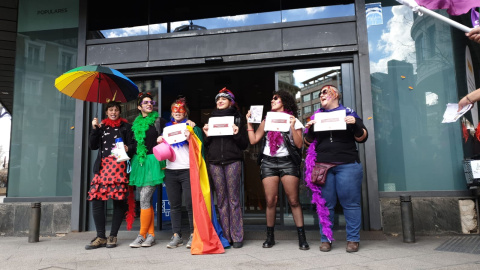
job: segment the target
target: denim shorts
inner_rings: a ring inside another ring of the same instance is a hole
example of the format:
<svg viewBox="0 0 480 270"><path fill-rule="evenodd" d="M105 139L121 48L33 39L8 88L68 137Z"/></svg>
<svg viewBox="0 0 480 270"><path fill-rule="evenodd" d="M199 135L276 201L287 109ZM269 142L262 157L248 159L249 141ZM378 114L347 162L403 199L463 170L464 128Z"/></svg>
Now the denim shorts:
<svg viewBox="0 0 480 270"><path fill-rule="evenodd" d="M261 179L268 177L275 176L282 177L288 175L294 176L300 178L300 167L294 164L292 160L289 156L279 157L273 157L264 155L260 167Z"/></svg>

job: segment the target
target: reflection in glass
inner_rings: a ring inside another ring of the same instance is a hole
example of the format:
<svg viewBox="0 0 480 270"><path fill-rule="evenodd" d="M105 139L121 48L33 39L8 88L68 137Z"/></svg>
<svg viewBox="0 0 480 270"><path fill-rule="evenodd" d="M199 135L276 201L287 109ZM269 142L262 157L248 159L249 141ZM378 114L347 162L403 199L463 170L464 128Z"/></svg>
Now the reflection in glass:
<svg viewBox="0 0 480 270"><path fill-rule="evenodd" d="M193 24L198 27L189 27L192 21L188 17L183 20L170 22L171 26L170 32L193 31L207 29L215 29L250 26L308 20L320 19L355 15L355 8L353 2L353 4L311 7L283 10L276 10L279 8L275 6L271 7L272 11L257 13L241 14L230 16L224 16L209 18L202 18L193 20ZM93 39L112 38L134 36L158 34L167 33L167 22L163 23L146 25L140 25L123 28L110 29L106 29L98 31L90 31L88 39Z"/></svg>
<svg viewBox="0 0 480 270"><path fill-rule="evenodd" d="M75 100L70 97L59 92L54 85L56 77L76 66L77 52L77 40L78 32L77 28L70 28L59 31L55 30L33 31L26 33L17 33L17 40L13 113L15 121L12 121L11 156L8 193L8 197L70 196L72 195L73 152L74 144Z"/></svg>
<svg viewBox="0 0 480 270"><path fill-rule="evenodd" d="M300 69L285 71L277 71L279 89L287 90L294 94L298 93L297 98L299 111L299 115L298 119L304 124L314 111L320 108L318 93L321 87L328 84L337 86L341 90L341 75L339 66L332 66L334 67ZM303 208L304 220L305 226L318 226L318 216L314 207L311 202L311 193L310 189L306 187L302 179L299 189L299 199ZM293 217L290 212L289 208L285 206L284 221L286 225L294 225ZM336 213L334 229L345 226L343 214ZM312 94L316 97L311 99ZM283 201L287 201L286 196Z"/></svg>
<svg viewBox="0 0 480 270"><path fill-rule="evenodd" d="M355 16L355 9L354 4L348 4L346 5L342 5L324 6L314 7L295 9L286 10L282 11L282 22L299 21L305 20L320 19L349 16Z"/></svg>
<svg viewBox="0 0 480 270"><path fill-rule="evenodd" d="M452 29L446 24L429 16L415 17L409 7L401 6L383 7L384 24L368 26L368 39L370 51L370 61L375 128L379 190L384 191L458 190L466 189L461 160L463 159L462 142L459 124L441 124L446 103L458 102L455 60L456 55L452 47Z"/></svg>

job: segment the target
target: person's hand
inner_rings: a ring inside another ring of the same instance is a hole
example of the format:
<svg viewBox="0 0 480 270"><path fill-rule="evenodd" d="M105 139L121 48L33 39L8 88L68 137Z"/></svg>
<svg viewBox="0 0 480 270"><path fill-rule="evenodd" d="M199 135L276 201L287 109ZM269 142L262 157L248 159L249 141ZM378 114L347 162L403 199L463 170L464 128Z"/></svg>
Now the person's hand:
<svg viewBox="0 0 480 270"><path fill-rule="evenodd" d="M296 122L296 118L292 115L291 114L289 121L290 119L290 125L293 131Z"/></svg>
<svg viewBox="0 0 480 270"><path fill-rule="evenodd" d="M238 125L237 127L234 123L233 125L233 134L236 135L237 134L239 130Z"/></svg>
<svg viewBox="0 0 480 270"><path fill-rule="evenodd" d="M478 26L474 28L468 33L466 33L466 36L471 40L475 42L480 43L480 27Z"/></svg>
<svg viewBox="0 0 480 270"><path fill-rule="evenodd" d="M467 96L463 97L458 103L458 108L457 112L458 111L462 110L462 108L470 104L472 104L472 102L470 102L470 101L467 97Z"/></svg>
<svg viewBox="0 0 480 270"><path fill-rule="evenodd" d="M309 129L309 128L315 124L317 122L314 120L312 120L308 122L305 126L305 128Z"/></svg>
<svg viewBox="0 0 480 270"><path fill-rule="evenodd" d="M187 142L190 138L191 134L189 130L187 128L184 132L184 133L186 137Z"/></svg>
<svg viewBox="0 0 480 270"><path fill-rule="evenodd" d="M93 129L96 129L97 127L101 127L101 122L100 125L97 118L94 118L92 121L92 125Z"/></svg>
<svg viewBox="0 0 480 270"><path fill-rule="evenodd" d="M345 120L346 124L355 124L356 122L356 121L355 117L351 116L346 116L344 120Z"/></svg>
<svg viewBox="0 0 480 270"><path fill-rule="evenodd" d="M208 124L205 124L203 128L203 130L206 136L208 137Z"/></svg>
<svg viewBox="0 0 480 270"><path fill-rule="evenodd" d="M157 139L157 144L159 144L163 142L163 136L159 136Z"/></svg>
<svg viewBox="0 0 480 270"><path fill-rule="evenodd" d="M193 128L197 125L193 122L194 121L189 120L187 120L186 123Z"/></svg>
<svg viewBox="0 0 480 270"><path fill-rule="evenodd" d="M249 109L246 115L246 118L248 124L248 121L251 115L251 111Z"/></svg>

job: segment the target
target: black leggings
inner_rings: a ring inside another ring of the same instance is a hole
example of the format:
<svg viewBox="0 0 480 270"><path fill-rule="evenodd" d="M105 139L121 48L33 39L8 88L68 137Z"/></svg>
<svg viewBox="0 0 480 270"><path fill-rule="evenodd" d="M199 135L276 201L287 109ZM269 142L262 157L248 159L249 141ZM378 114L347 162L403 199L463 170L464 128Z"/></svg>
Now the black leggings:
<svg viewBox="0 0 480 270"><path fill-rule="evenodd" d="M107 201L101 200L93 200L91 201L93 217L96 228L97 233L97 237L106 238L105 228L106 218L105 208ZM125 200L113 200L114 211L113 212L112 223L110 232L110 236L117 236L120 227L125 215L127 208L127 204Z"/></svg>

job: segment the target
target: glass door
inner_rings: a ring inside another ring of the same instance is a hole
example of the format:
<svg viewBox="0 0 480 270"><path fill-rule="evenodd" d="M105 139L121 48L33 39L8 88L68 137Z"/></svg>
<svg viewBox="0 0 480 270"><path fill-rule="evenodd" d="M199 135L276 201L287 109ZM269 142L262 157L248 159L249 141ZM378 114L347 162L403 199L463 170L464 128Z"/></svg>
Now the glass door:
<svg viewBox="0 0 480 270"><path fill-rule="evenodd" d="M355 110L354 76L352 63L343 63L340 65L316 68L285 70L276 72L276 90L286 90L296 97L298 109L298 119L305 125L310 119L310 118L321 106L319 98L321 88L326 85L335 85L342 93L342 104ZM306 187L302 176L300 183L299 192L299 199L303 209L305 226L310 229L318 228L319 221L316 211L315 205L311 203L312 197L310 189ZM280 214L280 223L287 227L294 227L295 225L288 203L286 196L283 192L278 207ZM341 207L336 207L334 226L335 229L340 229L345 227L345 222ZM302 175L304 169L302 167Z"/></svg>

